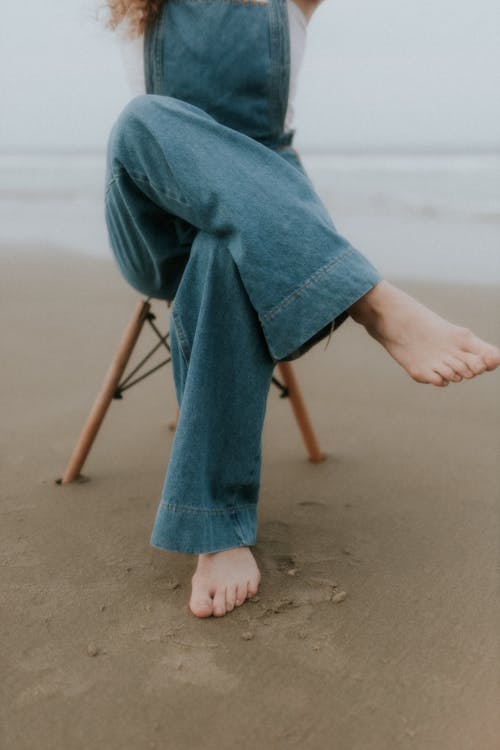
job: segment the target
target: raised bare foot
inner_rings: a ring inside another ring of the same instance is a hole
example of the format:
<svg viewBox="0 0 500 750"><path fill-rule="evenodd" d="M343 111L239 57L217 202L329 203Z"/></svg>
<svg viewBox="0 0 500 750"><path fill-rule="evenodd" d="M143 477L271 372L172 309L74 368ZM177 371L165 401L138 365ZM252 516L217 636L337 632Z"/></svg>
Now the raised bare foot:
<svg viewBox="0 0 500 750"><path fill-rule="evenodd" d="M198 617L222 616L244 603L246 599L256 595L260 581L261 576L255 560L248 547L239 547L219 552L199 555L197 567L192 579L192 593L189 605L191 612Z"/></svg>
<svg viewBox="0 0 500 750"><path fill-rule="evenodd" d="M493 370L500 365L500 349L484 341L468 330L448 322L401 290L386 281L381 281L351 307L349 311L354 320L362 325L417 382L430 383L442 387L451 382L459 382L463 379L470 379L484 372Z"/></svg>

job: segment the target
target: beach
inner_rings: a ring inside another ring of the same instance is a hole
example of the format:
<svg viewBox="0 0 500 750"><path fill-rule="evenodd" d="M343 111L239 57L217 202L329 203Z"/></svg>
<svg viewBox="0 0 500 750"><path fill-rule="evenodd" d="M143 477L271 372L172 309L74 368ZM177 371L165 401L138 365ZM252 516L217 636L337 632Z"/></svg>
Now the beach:
<svg viewBox="0 0 500 750"><path fill-rule="evenodd" d="M500 253L499 240L500 218L500 157L499 153L371 154L300 153L300 156L317 192L331 215L338 230L389 277L471 284L500 284ZM22 249L58 248L64 254L84 254L100 258L110 258L104 215L105 155L101 154L41 154L0 156L0 244L22 253Z"/></svg>
<svg viewBox="0 0 500 750"><path fill-rule="evenodd" d="M195 558L151 548L149 539L173 438L169 425L176 408L171 367L163 368L112 404L84 470L86 481L66 486L57 485L138 295L124 283L110 258L66 250L63 230L59 241L6 243L0 248L2 353L1 632L0 746L5 750L118 750L216 748L387 750L497 750L499 733L498 636L499 373L440 389L415 383L351 320L334 333L326 351L322 342L293 364L326 460L318 465L308 462L288 401L272 386L265 420L257 557L263 576L259 597L221 619L197 620L186 609ZM495 278L451 283L405 278L400 285L435 310L499 345L500 290ZM155 302L158 325L168 328L167 306ZM145 330L135 359L153 340Z"/></svg>

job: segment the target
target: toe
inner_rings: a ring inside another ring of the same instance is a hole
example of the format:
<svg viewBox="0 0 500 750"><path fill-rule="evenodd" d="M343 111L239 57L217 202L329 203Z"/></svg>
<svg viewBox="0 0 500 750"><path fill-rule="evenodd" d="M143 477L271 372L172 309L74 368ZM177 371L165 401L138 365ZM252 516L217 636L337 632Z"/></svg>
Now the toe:
<svg viewBox="0 0 500 750"><path fill-rule="evenodd" d="M247 582L238 584L236 596L236 600L235 603L237 607L244 603L247 598L248 593Z"/></svg>
<svg viewBox="0 0 500 750"><path fill-rule="evenodd" d="M486 369L490 371L496 369L500 364L500 351L497 347L491 346L484 355L483 359L486 364Z"/></svg>
<svg viewBox="0 0 500 750"><path fill-rule="evenodd" d="M216 591L214 598L213 609L213 614L218 617L223 616L226 612L226 591L224 586Z"/></svg>
<svg viewBox="0 0 500 750"><path fill-rule="evenodd" d="M208 582L196 576L192 577L192 589L191 598L189 603L189 607L192 613L198 617L208 617L212 615L213 605L213 601L209 589Z"/></svg>
<svg viewBox="0 0 500 750"><path fill-rule="evenodd" d="M465 361L462 360L457 357L449 357L446 362L451 368L463 378L468 379L474 378L474 373L470 369Z"/></svg>
<svg viewBox="0 0 500 750"><path fill-rule="evenodd" d="M213 601L207 592L193 591L189 605L190 610L195 616L203 618L211 616L213 612Z"/></svg>
<svg viewBox="0 0 500 750"><path fill-rule="evenodd" d="M438 387L445 387L448 385L448 381L443 378L439 372L434 371L433 373L429 375L428 382Z"/></svg>
<svg viewBox="0 0 500 750"><path fill-rule="evenodd" d="M463 358L474 375L478 375L483 373L487 368L486 362L478 355L468 353L464 353Z"/></svg>
<svg viewBox="0 0 500 750"><path fill-rule="evenodd" d="M226 593L225 597L226 603L226 611L231 611L234 609L237 596L237 589L235 585L231 585L226 588Z"/></svg>
<svg viewBox="0 0 500 750"><path fill-rule="evenodd" d="M462 376L453 369L447 364L442 363L434 369L438 372L444 380L451 382L459 382L462 380Z"/></svg>
<svg viewBox="0 0 500 750"><path fill-rule="evenodd" d="M257 595L259 586L259 583L256 579L255 581L251 580L247 582L247 595L248 597L252 597Z"/></svg>
<svg viewBox="0 0 500 750"><path fill-rule="evenodd" d="M445 384L445 380L435 368L434 370L428 369L421 369L412 367L407 369L411 378L417 382L423 384L431 384L439 386L443 386Z"/></svg>
<svg viewBox="0 0 500 750"><path fill-rule="evenodd" d="M475 357L484 363L484 367L474 374L480 374L486 370L492 370L497 368L500 364L500 349L496 346L490 344L479 338L469 331L467 330L462 332L460 340L460 347L464 353Z"/></svg>

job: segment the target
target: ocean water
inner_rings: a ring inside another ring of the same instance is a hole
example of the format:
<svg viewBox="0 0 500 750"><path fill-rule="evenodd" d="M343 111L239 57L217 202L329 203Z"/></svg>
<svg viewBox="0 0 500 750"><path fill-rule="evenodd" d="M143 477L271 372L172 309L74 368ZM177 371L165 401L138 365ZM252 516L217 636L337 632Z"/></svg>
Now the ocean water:
<svg viewBox="0 0 500 750"><path fill-rule="evenodd" d="M337 228L389 278L500 284L500 154L463 155L347 155L302 153L302 160L319 195L329 211ZM104 155L66 155L0 155L0 247L4 256L36 247L41 252L53 247L72 253L81 253L111 258L103 213Z"/></svg>

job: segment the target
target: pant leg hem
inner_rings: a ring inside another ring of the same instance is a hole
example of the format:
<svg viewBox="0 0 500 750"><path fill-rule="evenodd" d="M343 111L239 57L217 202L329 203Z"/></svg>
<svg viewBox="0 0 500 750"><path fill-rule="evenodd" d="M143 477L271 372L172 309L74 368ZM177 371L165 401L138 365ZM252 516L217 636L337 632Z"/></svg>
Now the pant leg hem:
<svg viewBox="0 0 500 750"><path fill-rule="evenodd" d="M260 318L261 323L271 356L276 361L283 360L297 352L321 329L343 313L372 288L383 278L376 268L358 251L351 245L348 250L333 262L318 271L302 286Z"/></svg>
<svg viewBox="0 0 500 750"><path fill-rule="evenodd" d="M253 504L233 506L226 509L196 509L162 502L159 506L150 542L152 546L166 550L190 554L201 554L217 552L238 547L255 545L257 533L257 506Z"/></svg>

